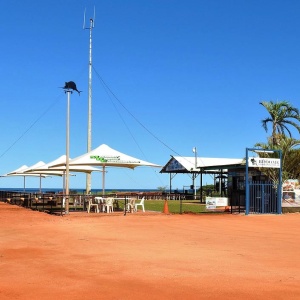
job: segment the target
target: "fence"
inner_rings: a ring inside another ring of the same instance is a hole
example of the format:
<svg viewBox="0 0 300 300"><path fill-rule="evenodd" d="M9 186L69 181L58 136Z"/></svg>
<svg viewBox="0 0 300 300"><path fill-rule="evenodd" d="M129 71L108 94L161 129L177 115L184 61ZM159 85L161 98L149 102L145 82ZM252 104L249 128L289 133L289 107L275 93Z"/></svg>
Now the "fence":
<svg viewBox="0 0 300 300"><path fill-rule="evenodd" d="M255 214L273 214L278 213L278 198L277 187L271 182L267 182L253 181L249 183L249 213Z"/></svg>

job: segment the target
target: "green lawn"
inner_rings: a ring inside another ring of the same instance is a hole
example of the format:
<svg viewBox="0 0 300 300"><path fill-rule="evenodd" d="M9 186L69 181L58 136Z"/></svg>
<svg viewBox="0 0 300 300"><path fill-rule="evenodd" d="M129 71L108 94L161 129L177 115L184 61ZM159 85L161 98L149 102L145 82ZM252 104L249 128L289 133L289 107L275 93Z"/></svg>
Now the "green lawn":
<svg viewBox="0 0 300 300"><path fill-rule="evenodd" d="M181 213L212 213L212 212L216 213L216 211L214 211L206 210L206 205L203 203L199 203L199 200L181 200L183 201L175 200L168 200L167 203L168 205L168 209L170 213L178 214ZM148 211L152 211L163 212L165 203L165 200L145 200L145 210ZM124 210L124 200L120 200L122 201L119 201L119 210L122 211ZM139 211L142 207L138 207ZM135 201L138 203L139 201L140 200ZM223 212L221 209L219 212Z"/></svg>
<svg viewBox="0 0 300 300"><path fill-rule="evenodd" d="M206 212L205 204L200 204L199 201L195 201L185 200L182 201L182 207L180 207L180 201L176 200L169 200L167 201L169 212L172 213L178 213L182 212L182 213L186 212L201 213ZM146 200L145 203L145 210L152 211L154 211L163 212L165 201L166 200Z"/></svg>

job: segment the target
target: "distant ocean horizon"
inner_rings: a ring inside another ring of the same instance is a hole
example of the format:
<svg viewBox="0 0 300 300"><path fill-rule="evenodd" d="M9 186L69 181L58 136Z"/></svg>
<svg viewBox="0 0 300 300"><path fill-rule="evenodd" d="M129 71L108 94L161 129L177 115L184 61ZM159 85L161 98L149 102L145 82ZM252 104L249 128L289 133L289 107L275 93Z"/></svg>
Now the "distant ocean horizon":
<svg viewBox="0 0 300 300"><path fill-rule="evenodd" d="M151 192L160 191L157 189L133 189L135 188L129 189L120 189L116 188L114 189L105 189L105 192L113 192L117 191L122 192ZM61 188L41 188L42 193L52 192L59 193L57 192L61 192L64 190ZM7 191L24 192L24 188L0 188L0 191ZM85 188L79 189L81 188L72 188L71 190L70 188L70 193L75 192L79 194L84 194L86 189ZM25 188L25 192L28 193L39 193L40 189L38 188ZM97 193L102 193L102 189L91 189L92 194Z"/></svg>

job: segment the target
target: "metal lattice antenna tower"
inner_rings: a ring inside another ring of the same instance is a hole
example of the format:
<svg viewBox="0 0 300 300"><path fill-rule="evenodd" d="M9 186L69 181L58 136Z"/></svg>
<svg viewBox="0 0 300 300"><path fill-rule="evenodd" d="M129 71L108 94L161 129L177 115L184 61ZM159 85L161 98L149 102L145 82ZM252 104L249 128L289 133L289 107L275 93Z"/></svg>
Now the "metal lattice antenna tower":
<svg viewBox="0 0 300 300"><path fill-rule="evenodd" d="M88 90L88 116L87 137L87 152L91 151L92 149L92 31L94 27L95 15L95 6L94 9L94 17L90 19L90 26L88 27L85 26L85 21L86 9L84 13L83 29L89 29L89 69ZM86 193L89 193L91 190L91 174L87 173L86 176Z"/></svg>

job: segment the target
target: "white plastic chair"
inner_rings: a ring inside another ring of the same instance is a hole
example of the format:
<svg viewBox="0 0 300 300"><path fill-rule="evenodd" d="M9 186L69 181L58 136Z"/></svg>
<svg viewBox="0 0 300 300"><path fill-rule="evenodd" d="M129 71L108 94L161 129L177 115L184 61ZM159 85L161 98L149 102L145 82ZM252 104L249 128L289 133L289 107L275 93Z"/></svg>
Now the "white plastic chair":
<svg viewBox="0 0 300 300"><path fill-rule="evenodd" d="M127 212L131 212L135 211L135 199L130 199L128 203L127 202L126 210Z"/></svg>
<svg viewBox="0 0 300 300"><path fill-rule="evenodd" d="M140 206L142 207L143 212L145 212L144 204L145 198L146 197L142 197L142 198L139 203L136 203L135 206L135 211L137 211L137 207Z"/></svg>
<svg viewBox="0 0 300 300"><path fill-rule="evenodd" d="M87 212L90 213L91 208L94 207L95 207L95 212L98 213L99 213L99 208L98 203L93 202L93 200L91 199L88 200Z"/></svg>
<svg viewBox="0 0 300 300"><path fill-rule="evenodd" d="M95 197L95 202L98 203L99 207L100 207L100 211L105 212L105 199L102 197Z"/></svg>
<svg viewBox="0 0 300 300"><path fill-rule="evenodd" d="M108 213L113 212L113 203L114 199L112 198L107 198L105 202L104 206L107 212Z"/></svg>

